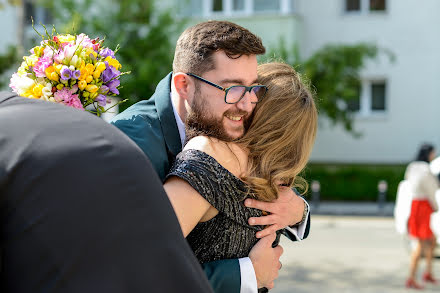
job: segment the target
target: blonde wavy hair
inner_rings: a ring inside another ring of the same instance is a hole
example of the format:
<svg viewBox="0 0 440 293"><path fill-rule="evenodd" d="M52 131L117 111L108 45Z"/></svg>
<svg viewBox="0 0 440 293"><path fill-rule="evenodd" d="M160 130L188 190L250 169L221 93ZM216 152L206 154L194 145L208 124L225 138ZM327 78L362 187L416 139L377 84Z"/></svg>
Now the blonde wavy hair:
<svg viewBox="0 0 440 293"><path fill-rule="evenodd" d="M289 65L281 63L266 63L258 66L258 82L268 86L268 91L266 95L256 106L248 129L243 137L236 142L249 149L248 175L242 178L251 188L255 192L258 199L270 202L278 197L278 183L292 187L301 188L306 192L308 183L298 175L307 164L315 139L317 128L317 111L313 97L308 85L303 81L298 73Z"/></svg>

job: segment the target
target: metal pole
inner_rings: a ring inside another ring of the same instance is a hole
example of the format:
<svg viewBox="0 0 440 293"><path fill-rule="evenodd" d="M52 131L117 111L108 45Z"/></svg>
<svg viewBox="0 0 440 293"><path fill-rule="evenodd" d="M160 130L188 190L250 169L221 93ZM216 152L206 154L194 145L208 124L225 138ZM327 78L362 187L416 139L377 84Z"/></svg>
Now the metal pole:
<svg viewBox="0 0 440 293"><path fill-rule="evenodd" d="M383 214L386 201L386 195L388 187L388 185L386 181L384 180L380 180L378 184L378 200L377 198L378 204L378 208L381 214Z"/></svg>
<svg viewBox="0 0 440 293"><path fill-rule="evenodd" d="M319 181L314 180L311 182L312 198L313 206L316 210L319 208L320 196L320 185Z"/></svg>

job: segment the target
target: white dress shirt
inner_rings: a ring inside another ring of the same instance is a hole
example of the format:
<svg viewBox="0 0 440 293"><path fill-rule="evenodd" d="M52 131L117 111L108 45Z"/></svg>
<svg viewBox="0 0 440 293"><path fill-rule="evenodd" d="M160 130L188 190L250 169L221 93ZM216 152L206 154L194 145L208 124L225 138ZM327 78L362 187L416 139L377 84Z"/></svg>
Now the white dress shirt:
<svg viewBox="0 0 440 293"><path fill-rule="evenodd" d="M256 293L258 290L256 277L254 269L251 261L249 257L239 258L240 271L241 277L241 282L240 293ZM170 95L174 114L177 124L182 145L183 147L185 140L185 126L181 118L178 114L173 100ZM298 241L302 240L305 230L307 224L308 216L306 221L297 227L293 228L289 227L286 228L295 236ZM304 200L305 204L309 204Z"/></svg>

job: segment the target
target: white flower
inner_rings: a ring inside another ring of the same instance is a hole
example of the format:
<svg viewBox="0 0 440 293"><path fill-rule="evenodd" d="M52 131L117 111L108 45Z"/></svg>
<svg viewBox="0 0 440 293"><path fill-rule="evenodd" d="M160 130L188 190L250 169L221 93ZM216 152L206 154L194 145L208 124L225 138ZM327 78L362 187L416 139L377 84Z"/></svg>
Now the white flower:
<svg viewBox="0 0 440 293"><path fill-rule="evenodd" d="M47 100L45 101L50 101L54 100L52 96L53 96L52 89L52 85L51 83L47 83L45 87L42 90L42 99Z"/></svg>
<svg viewBox="0 0 440 293"><path fill-rule="evenodd" d="M70 65L69 69L73 71L75 70L75 67L77 67L78 57L77 55L74 55L70 61Z"/></svg>
<svg viewBox="0 0 440 293"><path fill-rule="evenodd" d="M35 83L33 79L29 78L26 76L19 76L18 74L14 73L11 78L10 81L10 86L17 94L21 96L22 95L33 87Z"/></svg>

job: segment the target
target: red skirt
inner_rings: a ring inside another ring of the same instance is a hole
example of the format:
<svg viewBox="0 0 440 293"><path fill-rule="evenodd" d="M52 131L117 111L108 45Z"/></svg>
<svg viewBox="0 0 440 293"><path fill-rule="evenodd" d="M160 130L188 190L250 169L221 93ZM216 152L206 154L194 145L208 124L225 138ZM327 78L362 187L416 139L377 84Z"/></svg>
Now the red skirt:
<svg viewBox="0 0 440 293"><path fill-rule="evenodd" d="M433 233L430 227L430 221L433 210L428 200L423 199L421 200L412 200L411 211L410 216L408 222L408 227L409 235L415 238L423 240L432 239L433 237Z"/></svg>

